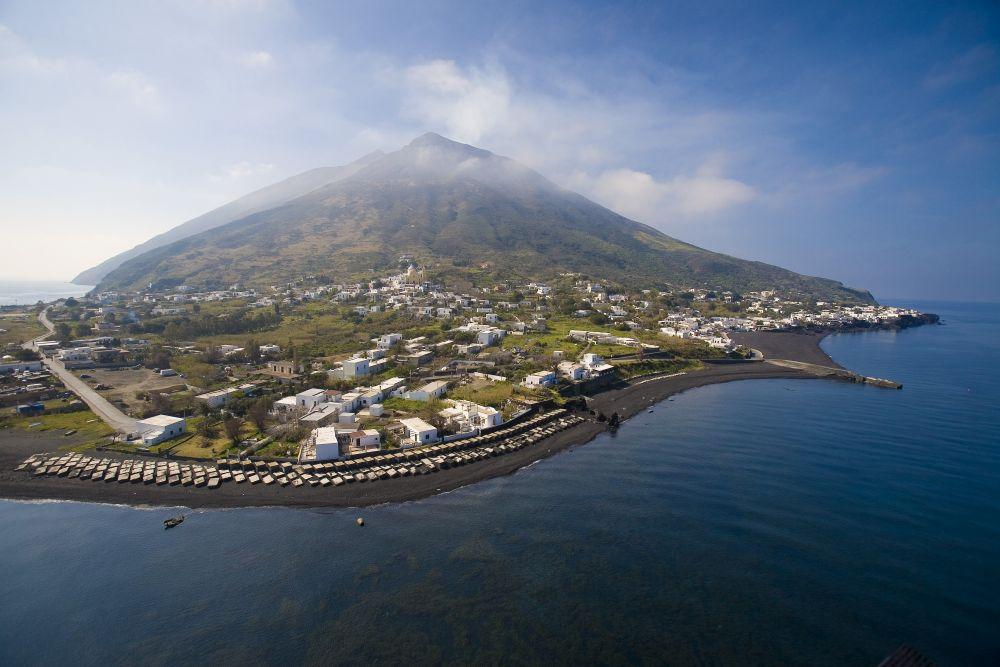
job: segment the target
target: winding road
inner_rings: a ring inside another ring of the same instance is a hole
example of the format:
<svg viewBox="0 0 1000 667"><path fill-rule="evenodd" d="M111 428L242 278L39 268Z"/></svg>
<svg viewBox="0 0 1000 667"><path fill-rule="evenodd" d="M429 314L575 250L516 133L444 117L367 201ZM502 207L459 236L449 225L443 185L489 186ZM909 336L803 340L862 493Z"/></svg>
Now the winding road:
<svg viewBox="0 0 1000 667"><path fill-rule="evenodd" d="M48 358L42 355L44 365L63 382L65 386L76 394L94 413L115 430L122 433L133 433L137 431L137 420L125 414L70 371L58 360ZM47 317L48 307L39 312L38 320L48 331L44 334L24 343L23 347L37 351L37 344L46 339L54 333L55 327Z"/></svg>

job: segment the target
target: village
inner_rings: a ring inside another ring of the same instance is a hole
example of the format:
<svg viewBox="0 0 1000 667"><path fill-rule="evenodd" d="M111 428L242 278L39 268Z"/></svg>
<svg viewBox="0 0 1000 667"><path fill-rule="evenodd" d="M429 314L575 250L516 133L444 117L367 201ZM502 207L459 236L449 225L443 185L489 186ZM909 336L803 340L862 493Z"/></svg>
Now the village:
<svg viewBox="0 0 1000 667"><path fill-rule="evenodd" d="M401 256L402 271L350 284L336 284L317 275L266 290L233 285L226 289L201 290L183 285L153 287L139 294L104 293L58 302L41 313L54 331L23 350L10 343L0 366L0 401L23 420L88 409L73 393L92 393L119 416L99 415L111 428L99 438L99 445L118 452L203 459L238 456L310 463L348 460L374 453L476 438L618 381L648 374L679 372L697 367L704 360L751 355L730 336L736 332L880 325L919 315L913 310L867 304L833 304L769 291L744 294L698 288L630 291L569 273L553 281L456 286Z"/></svg>

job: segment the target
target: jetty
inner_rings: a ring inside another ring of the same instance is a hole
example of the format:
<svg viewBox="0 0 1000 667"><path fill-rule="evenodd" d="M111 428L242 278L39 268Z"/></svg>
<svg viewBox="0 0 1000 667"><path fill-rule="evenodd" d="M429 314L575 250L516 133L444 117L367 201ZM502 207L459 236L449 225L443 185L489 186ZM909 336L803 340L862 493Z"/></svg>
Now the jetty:
<svg viewBox="0 0 1000 667"><path fill-rule="evenodd" d="M887 379L864 376L855 372L842 368L827 366L804 362L781 359L768 359L764 362L773 365L800 370L822 378L837 379L860 384L866 384L879 387L894 389L902 389L903 385L898 382Z"/></svg>

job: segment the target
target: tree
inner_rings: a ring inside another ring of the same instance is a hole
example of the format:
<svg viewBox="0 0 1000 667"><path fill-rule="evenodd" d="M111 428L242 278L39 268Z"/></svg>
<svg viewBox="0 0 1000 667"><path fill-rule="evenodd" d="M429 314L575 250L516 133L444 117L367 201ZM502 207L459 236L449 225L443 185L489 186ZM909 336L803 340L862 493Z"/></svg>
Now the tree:
<svg viewBox="0 0 1000 667"><path fill-rule="evenodd" d="M223 422L224 429L227 437L231 440L233 444L237 444L240 440L241 433L244 423L243 419L236 417L230 417Z"/></svg>
<svg viewBox="0 0 1000 667"><path fill-rule="evenodd" d="M70 325L65 322L58 322L55 326L55 333L59 341L64 342L71 340L71 332Z"/></svg>
<svg viewBox="0 0 1000 667"><path fill-rule="evenodd" d="M201 311L201 304L197 302L193 304L192 309L195 314L199 314Z"/></svg>
<svg viewBox="0 0 1000 667"><path fill-rule="evenodd" d="M259 431L263 431L266 427L270 407L268 399L262 398L254 402L250 407L247 414Z"/></svg>
<svg viewBox="0 0 1000 667"><path fill-rule="evenodd" d="M217 423L213 421L210 417L206 416L198 425L198 432L206 439L213 440L217 437L218 433Z"/></svg>
<svg viewBox="0 0 1000 667"><path fill-rule="evenodd" d="M40 359L40 355L36 351L24 348L22 348L13 352L13 356L20 361L32 361Z"/></svg>
<svg viewBox="0 0 1000 667"><path fill-rule="evenodd" d="M74 327L74 332L77 338L84 338L89 335L91 330L89 326L85 323L77 323Z"/></svg>
<svg viewBox="0 0 1000 667"><path fill-rule="evenodd" d="M245 353L249 361L255 363L259 363L261 359L260 345L254 338L247 341L245 348Z"/></svg>

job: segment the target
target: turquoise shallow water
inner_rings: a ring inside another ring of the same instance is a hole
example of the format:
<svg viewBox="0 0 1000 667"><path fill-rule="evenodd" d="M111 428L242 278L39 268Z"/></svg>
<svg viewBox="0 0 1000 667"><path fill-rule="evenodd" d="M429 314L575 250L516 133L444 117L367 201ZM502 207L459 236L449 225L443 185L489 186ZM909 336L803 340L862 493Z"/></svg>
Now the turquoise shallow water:
<svg viewBox="0 0 1000 667"><path fill-rule="evenodd" d="M1000 390L1000 307L983 305L913 304L943 315L947 326L831 337L823 345L836 360L860 372L901 380L906 388L896 391L822 381L751 381L695 389L629 421L618 432L514 474L423 501L354 511L265 509L196 512L178 529L164 532L159 522L173 512L70 503L29 504L0 501L0 664L221 661L228 663L343 662L781 664L875 664L902 642L912 643L943 665L1000 663ZM368 523L362 530L352 524L360 513Z"/></svg>

